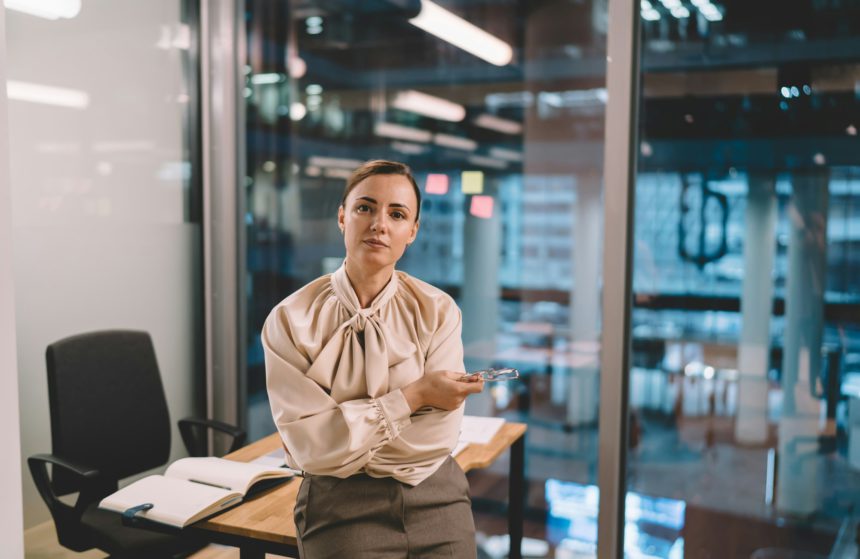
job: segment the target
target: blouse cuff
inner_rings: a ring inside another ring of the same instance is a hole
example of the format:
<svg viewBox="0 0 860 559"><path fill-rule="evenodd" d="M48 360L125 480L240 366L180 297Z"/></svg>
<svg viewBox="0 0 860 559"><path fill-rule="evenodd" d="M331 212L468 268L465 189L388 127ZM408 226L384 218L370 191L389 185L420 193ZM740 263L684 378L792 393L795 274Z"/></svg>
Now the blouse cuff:
<svg viewBox="0 0 860 559"><path fill-rule="evenodd" d="M405 397L400 389L396 389L383 396L372 401L377 408L383 419L388 439L392 440L397 437L402 429L411 423L411 409Z"/></svg>

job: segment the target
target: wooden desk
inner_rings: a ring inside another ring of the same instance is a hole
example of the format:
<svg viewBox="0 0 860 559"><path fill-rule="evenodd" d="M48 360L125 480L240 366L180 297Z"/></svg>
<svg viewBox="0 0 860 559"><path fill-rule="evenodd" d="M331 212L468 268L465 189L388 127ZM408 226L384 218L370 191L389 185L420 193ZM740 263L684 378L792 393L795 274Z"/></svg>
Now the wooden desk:
<svg viewBox="0 0 860 559"><path fill-rule="evenodd" d="M301 479L297 477L289 482L252 496L239 506L186 528L185 532L194 532L210 541L239 547L241 559L262 559L266 552L298 558L296 532L293 516L293 510ZM493 439L486 445L470 444L455 459L464 471L490 466L506 449L511 448L508 519L511 542L510 559L520 559L523 522L524 492L524 436L527 426L520 423L505 423ZM250 461L277 449L282 445L277 432L230 454L226 458L239 461Z"/></svg>

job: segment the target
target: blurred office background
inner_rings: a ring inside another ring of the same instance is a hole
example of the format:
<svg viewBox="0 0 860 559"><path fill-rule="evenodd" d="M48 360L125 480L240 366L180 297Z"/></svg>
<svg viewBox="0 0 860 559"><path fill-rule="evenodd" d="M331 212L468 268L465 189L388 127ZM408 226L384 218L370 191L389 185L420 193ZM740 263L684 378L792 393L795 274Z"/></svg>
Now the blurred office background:
<svg viewBox="0 0 860 559"><path fill-rule="evenodd" d="M421 230L399 268L449 292L463 309L466 367L513 366L524 374L520 381L496 384L468 404L466 412L528 423L526 536L545 543L546 558L596 557L598 529L601 351L629 351L627 440L615 442L626 457L624 555L631 558L854 557L860 509L860 38L860 4L852 0L640 0L638 12L638 87L635 160L606 149L608 36L629 31L610 21L608 0L247 0L234 4L235 42L226 52L236 77L235 99L205 101L207 62L201 59L210 15L191 2L163 0L120 7L106 1L85 2L73 18L48 20L7 12L8 78L21 407L44 400L43 346L76 327L139 324L153 331L177 410L213 409L212 390L239 402L233 413L255 439L272 432L259 331L270 309L295 289L340 265L345 252L335 219L345 179L364 159L387 158L410 164L424 193ZM215 110L236 124L236 151L216 154L235 162L235 175L220 176L234 211L218 227L231 229L233 243L207 249L234 259L236 290L227 338L209 339L207 283L205 134L199 130ZM634 163L631 346L603 347L602 296L603 278L604 208L604 168ZM507 466L504 461L470 474L477 524L486 557L504 554ZM83 106L37 105L13 94L13 80L89 91ZM48 438L45 406L22 410L22 456L43 449ZM208 344L234 347L228 383L214 388ZM62 285L74 269L81 272L80 284ZM47 516L34 504L28 523ZM96 316L74 305L105 309ZM115 278L102 286L89 277Z"/></svg>

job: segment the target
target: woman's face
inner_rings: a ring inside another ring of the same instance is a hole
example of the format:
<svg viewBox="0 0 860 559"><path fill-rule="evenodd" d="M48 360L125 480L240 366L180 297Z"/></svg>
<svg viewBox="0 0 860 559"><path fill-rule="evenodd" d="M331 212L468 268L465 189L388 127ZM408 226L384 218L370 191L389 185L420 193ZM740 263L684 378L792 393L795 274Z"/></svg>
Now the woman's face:
<svg viewBox="0 0 860 559"><path fill-rule="evenodd" d="M403 175L372 175L355 186L349 194L343 206L339 209L338 218L339 225L344 234L344 240L348 258L356 264L371 269L376 269L394 265L400 258L408 245L415 239L419 225L416 219L417 199L410 181Z"/></svg>

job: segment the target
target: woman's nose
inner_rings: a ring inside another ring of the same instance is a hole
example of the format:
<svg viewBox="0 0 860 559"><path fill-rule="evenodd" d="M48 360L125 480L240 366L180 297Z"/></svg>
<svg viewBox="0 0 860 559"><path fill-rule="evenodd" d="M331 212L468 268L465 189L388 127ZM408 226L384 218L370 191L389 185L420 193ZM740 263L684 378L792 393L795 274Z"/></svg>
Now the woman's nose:
<svg viewBox="0 0 860 559"><path fill-rule="evenodd" d="M387 225L386 216L382 213L378 213L374 218L371 225L371 229L375 231L386 231Z"/></svg>

